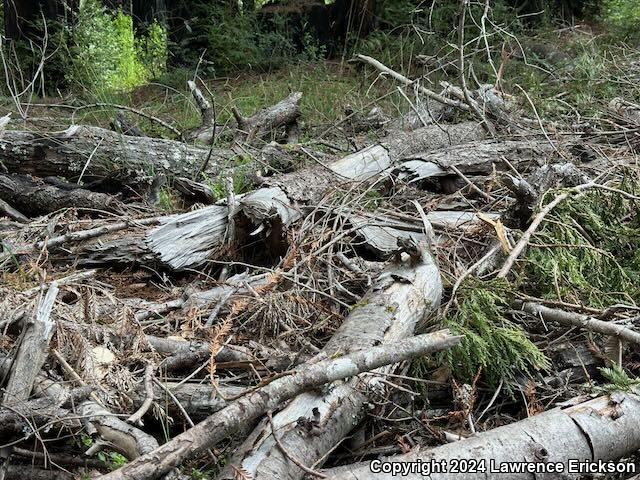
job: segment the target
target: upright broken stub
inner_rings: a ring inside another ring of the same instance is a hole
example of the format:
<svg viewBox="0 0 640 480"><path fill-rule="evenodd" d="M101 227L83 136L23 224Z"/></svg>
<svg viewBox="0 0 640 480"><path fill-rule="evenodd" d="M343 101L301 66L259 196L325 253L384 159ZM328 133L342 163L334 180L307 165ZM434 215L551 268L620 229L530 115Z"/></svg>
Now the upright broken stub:
<svg viewBox="0 0 640 480"><path fill-rule="evenodd" d="M237 124L237 128L234 140L239 143L254 143L266 140L271 136L277 136L279 130L283 130L285 139L289 137L290 131L297 127L297 120L301 114L299 106L299 102L302 97L302 92L293 92L288 97L274 105L263 109L251 117L245 118L235 108L233 111Z"/></svg>

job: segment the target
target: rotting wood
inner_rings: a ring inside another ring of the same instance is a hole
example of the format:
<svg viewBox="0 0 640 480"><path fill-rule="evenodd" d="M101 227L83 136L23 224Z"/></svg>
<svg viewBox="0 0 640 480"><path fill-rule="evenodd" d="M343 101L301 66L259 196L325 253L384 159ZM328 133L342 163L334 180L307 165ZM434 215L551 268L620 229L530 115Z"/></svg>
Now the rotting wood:
<svg viewBox="0 0 640 480"><path fill-rule="evenodd" d="M56 324L49 319L58 294L58 285L53 281L43 299L39 302L32 322L28 322L24 327L25 332L13 364L2 402L6 406L13 406L29 398L37 376L45 361L48 354L49 343L54 333Z"/></svg>
<svg viewBox="0 0 640 480"><path fill-rule="evenodd" d="M235 142L241 142L254 143L265 139L280 127L284 127L287 132L294 126L300 114L299 102L302 97L302 92L293 92L283 100L272 106L263 109L252 116L247 118L243 117L237 109L233 108L232 111L237 123L236 129Z"/></svg>
<svg viewBox="0 0 640 480"><path fill-rule="evenodd" d="M63 189L26 175L0 175L0 199L4 200L12 205L25 214L35 216L49 213L66 208L81 208L121 213L125 210L125 205L115 197L107 194L94 192L80 188Z"/></svg>
<svg viewBox="0 0 640 480"><path fill-rule="evenodd" d="M332 188L342 183L361 182L375 177L391 167L395 159L407 154L441 148L451 144L473 140L483 135L482 129L475 124L461 124L451 126L444 131L438 126L431 126L391 138L381 144L368 147L360 151L337 160L328 165L311 167L294 172L264 179L262 187L241 197L239 212L259 227L263 222L278 223L286 227L303 216L305 207L315 205ZM153 263L154 258L163 265L175 270L198 266L206 262L224 243L228 224L228 206L218 204L190 212L161 218L159 226L138 237L127 237L84 249L80 254L81 265L92 266L114 263Z"/></svg>
<svg viewBox="0 0 640 480"><path fill-rule="evenodd" d="M171 176L191 177L210 154L210 149L192 146L176 141L123 135L103 128L81 125L74 125L63 131L43 134L25 131L6 131L0 141L0 161L10 173L30 174L41 177L62 176L75 183L81 177L86 182L105 182L108 178L117 183L131 183L148 182L149 176L164 173ZM206 174L213 177L230 166L235 153L229 149L213 149Z"/></svg>

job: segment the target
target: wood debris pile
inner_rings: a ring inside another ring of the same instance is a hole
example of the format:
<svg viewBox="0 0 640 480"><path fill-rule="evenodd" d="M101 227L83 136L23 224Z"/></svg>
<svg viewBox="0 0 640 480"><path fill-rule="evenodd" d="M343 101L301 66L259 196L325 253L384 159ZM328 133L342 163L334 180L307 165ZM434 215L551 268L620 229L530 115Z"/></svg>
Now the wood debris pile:
<svg viewBox="0 0 640 480"><path fill-rule="evenodd" d="M0 139L0 269L0 368L3 390L0 408L0 478L18 478L28 468L35 478L93 478L118 479L191 478L196 469L218 479L392 478L391 473L371 474L371 459L393 462L466 459L567 464L570 459L613 461L632 457L640 447L640 411L631 373L640 369L637 356L640 265L638 257L640 178L635 158L640 108L620 99L609 106L610 121L595 125L560 125L529 117L490 84L473 91L446 83L440 93L419 86L420 97L405 117L392 119L379 110L351 112L312 141L300 142L300 92L246 119L237 112L235 125L218 125L211 104L193 82L189 85L202 114L202 125L174 140L148 138L122 114L113 121L114 131L82 124L57 132L17 130L5 118ZM368 56L356 59L408 86L414 83ZM168 213L158 207L172 191L180 207ZM442 472L430 478L479 478Z"/></svg>

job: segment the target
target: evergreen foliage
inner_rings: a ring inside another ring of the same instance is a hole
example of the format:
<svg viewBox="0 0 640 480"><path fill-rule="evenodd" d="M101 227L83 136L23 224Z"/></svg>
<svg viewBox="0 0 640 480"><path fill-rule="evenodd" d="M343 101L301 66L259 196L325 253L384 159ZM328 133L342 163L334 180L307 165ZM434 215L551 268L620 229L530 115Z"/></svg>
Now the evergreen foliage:
<svg viewBox="0 0 640 480"><path fill-rule="evenodd" d="M533 238L527 254L526 277L542 297L605 308L617 303L636 304L640 299L640 218L637 201L631 200L615 192L594 189L579 195L571 196L555 208L545 219ZM636 195L640 194L640 180L637 173L629 170L623 173L623 178L619 185L620 189ZM544 204L556 195L557 191L549 191L542 200Z"/></svg>
<svg viewBox="0 0 640 480"><path fill-rule="evenodd" d="M460 344L442 353L455 377L469 381L481 370L489 384L496 385L501 381L505 381L505 388L510 389L509 383L514 380L517 373L530 374L533 370L548 368L549 362L545 355L528 339L524 330L506 317L514 289L506 280L500 279L486 281L472 278L465 281L458 291L458 308L454 314L444 319L443 326L464 337Z"/></svg>

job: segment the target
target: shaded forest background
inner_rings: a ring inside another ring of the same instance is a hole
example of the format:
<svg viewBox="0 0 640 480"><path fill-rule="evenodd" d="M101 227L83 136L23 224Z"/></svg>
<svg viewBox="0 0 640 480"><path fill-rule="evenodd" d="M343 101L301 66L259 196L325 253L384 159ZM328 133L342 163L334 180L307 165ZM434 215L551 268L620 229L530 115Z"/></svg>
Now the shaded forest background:
<svg viewBox="0 0 640 480"><path fill-rule="evenodd" d="M268 71L299 61L317 61L327 59L346 59L354 51L376 53L395 66L405 65L416 54L436 54L455 34L458 1L360 0L203 1L199 0L3 0L5 68L19 69L28 79L42 69L41 94L47 94L47 88L66 88L75 84L85 89L118 90L128 89L184 67L194 68L197 64L206 75L221 75L244 70ZM496 0L490 2L492 22L512 34L538 32L551 26L571 26L584 21L603 24L609 37L630 39L640 18L640 7L633 0ZM481 16L485 2L478 2L475 6ZM470 28L476 20L470 16Z"/></svg>

